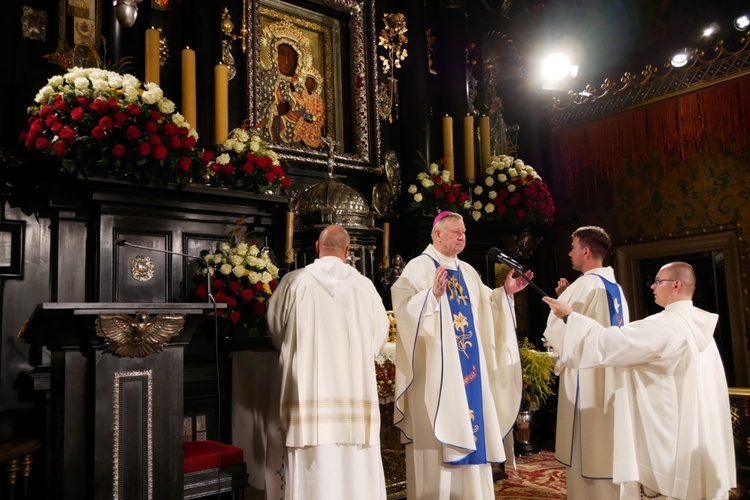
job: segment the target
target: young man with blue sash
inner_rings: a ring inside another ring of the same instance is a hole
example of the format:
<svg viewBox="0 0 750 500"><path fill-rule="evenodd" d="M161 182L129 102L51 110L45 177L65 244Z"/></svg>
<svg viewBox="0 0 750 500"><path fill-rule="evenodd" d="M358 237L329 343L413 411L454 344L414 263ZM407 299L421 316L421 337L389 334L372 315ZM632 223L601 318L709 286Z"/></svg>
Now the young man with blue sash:
<svg viewBox="0 0 750 500"><path fill-rule="evenodd" d="M567 479L567 498L573 500L615 500L619 498L619 488L612 482L614 418L614 370L610 368L589 368L585 369L561 368L558 363L557 370L559 381L555 453L557 460L566 465ZM561 278L556 289L560 300L571 304L573 310L596 321L603 326L622 326L628 322L628 308L621 289L616 282L613 269L602 264L611 246L610 237L603 229L595 226L585 226L577 229L572 235L570 256L573 269L584 274L570 284L565 278ZM560 352L566 324L550 313L544 337L554 351Z"/></svg>
<svg viewBox="0 0 750 500"><path fill-rule="evenodd" d="M402 440L406 445L407 498L411 500L495 499L491 463L500 463L513 456L511 430L520 406L522 379L513 308L513 294L528 285L524 277L508 275L504 286L493 290L484 285L479 275L469 264L457 258L467 243L462 215L442 211L433 221L432 242L422 254L409 262L391 290L399 333L396 354L396 397L393 422L401 430Z"/></svg>

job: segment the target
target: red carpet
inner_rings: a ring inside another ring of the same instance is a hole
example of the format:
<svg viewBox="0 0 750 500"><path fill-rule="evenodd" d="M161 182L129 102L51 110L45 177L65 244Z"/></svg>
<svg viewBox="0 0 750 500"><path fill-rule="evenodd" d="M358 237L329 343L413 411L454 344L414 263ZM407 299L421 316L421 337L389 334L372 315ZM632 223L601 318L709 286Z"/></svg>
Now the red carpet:
<svg viewBox="0 0 750 500"><path fill-rule="evenodd" d="M530 456L516 456L517 470L506 465L506 472L509 477L496 483L495 488L495 498L506 500L527 499L566 499L565 467L555 460L553 452L543 451Z"/></svg>

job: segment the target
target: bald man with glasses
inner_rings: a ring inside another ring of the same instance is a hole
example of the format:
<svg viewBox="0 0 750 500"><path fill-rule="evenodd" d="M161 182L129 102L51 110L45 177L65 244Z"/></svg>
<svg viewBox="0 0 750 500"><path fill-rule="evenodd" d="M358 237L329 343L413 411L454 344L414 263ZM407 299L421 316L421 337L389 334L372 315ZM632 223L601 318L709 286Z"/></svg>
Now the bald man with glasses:
<svg viewBox="0 0 750 500"><path fill-rule="evenodd" d="M621 327L605 327L571 309L567 303L547 297L543 299L551 308L553 313L567 324L559 361L561 365L575 368L614 367L616 376L613 475L613 482L620 485L621 500L660 499L698 500L729 498L729 489L737 484L728 390L722 361L713 337L719 316L693 306L692 299L697 284L693 267L683 262L671 262L660 269L651 287L657 305L664 307L664 311Z"/></svg>

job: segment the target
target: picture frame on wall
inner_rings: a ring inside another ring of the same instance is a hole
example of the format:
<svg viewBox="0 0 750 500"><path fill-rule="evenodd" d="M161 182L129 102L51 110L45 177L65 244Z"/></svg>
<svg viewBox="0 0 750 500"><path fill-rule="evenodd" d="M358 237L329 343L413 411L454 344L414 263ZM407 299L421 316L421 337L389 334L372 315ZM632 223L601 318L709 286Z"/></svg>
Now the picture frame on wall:
<svg viewBox="0 0 750 500"><path fill-rule="evenodd" d="M374 4L373 0L318 0L313 2L297 0L251 0L248 4L248 17L250 24L248 59L248 115L250 123L279 155L282 160L294 166L327 165L332 162L335 168L378 172L380 128L375 112L375 91ZM332 140L335 145L332 155L328 145Z"/></svg>
<svg viewBox="0 0 750 500"><path fill-rule="evenodd" d="M59 0L59 13L58 52L66 51L75 47L90 47L98 52L101 48L102 0Z"/></svg>

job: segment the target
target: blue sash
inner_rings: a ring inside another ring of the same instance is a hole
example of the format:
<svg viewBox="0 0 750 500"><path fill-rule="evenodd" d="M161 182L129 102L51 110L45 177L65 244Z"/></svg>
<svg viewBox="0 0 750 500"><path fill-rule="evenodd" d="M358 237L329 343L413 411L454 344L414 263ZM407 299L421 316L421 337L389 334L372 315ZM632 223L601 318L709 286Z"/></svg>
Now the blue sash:
<svg viewBox="0 0 750 500"><path fill-rule="evenodd" d="M447 270L448 276L446 295L450 305L450 312L453 319L454 331L463 377L476 450L462 459L449 463L453 465L460 465L483 464L487 463L483 412L482 385L480 363L480 356L474 324L474 320L467 288L460 269L454 270Z"/></svg>
<svg viewBox="0 0 750 500"><path fill-rule="evenodd" d="M609 281L598 274L592 273L600 278L604 284L607 295L610 317L610 325L615 326L622 327L624 323L622 308L622 300L619 286L615 283Z"/></svg>

